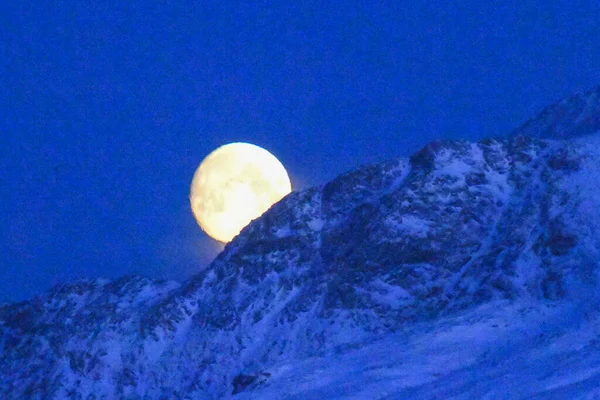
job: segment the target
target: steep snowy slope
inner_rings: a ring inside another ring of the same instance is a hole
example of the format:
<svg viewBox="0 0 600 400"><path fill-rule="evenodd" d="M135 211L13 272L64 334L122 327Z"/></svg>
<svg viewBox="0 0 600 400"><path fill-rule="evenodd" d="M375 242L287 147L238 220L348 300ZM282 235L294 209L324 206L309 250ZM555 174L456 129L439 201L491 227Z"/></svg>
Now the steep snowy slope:
<svg viewBox="0 0 600 400"><path fill-rule="evenodd" d="M322 186L290 194L243 230L206 269L182 285L130 276L116 281L84 281L62 286L32 301L0 307L0 397L10 399L37 398L218 398L234 394L248 398L336 398L372 398L501 397L501 390L516 397L576 395L593 397L594 365L600 355L596 349L598 275L600 267L600 98L598 90L574 96L552 107L515 132L509 139L490 139L475 143L434 141L412 157L359 168ZM539 384L527 385L508 369L513 365L528 371ZM539 359L550 367L532 365ZM568 364L575 355L582 360Z"/></svg>
<svg viewBox="0 0 600 400"><path fill-rule="evenodd" d="M504 302L483 305L456 316L437 319L431 322L409 325L403 332L386 335L374 340L366 341L352 348L336 351L325 357L313 357L301 360L282 360L269 367L271 375L264 383L233 398L240 399L290 400L311 399L591 399L600 397L600 342L600 320L597 310L591 310L588 304L568 302L564 304L531 302Z"/></svg>
<svg viewBox="0 0 600 400"><path fill-rule="evenodd" d="M559 221L563 232L571 232L571 239L558 238L540 230L529 230L529 239L523 242L510 242L520 253L514 266L523 279L525 293L506 299L493 299L481 305L418 323L406 324L402 330L351 346L335 347L325 356L304 358L301 362L293 358L279 360L269 368L270 378L235 398L286 399L326 398L331 399L594 399L600 398L600 291L598 285L600 218L600 133L574 140L567 145L574 157L560 157L551 162L554 167L570 165L568 175L554 182L553 197L561 193L548 209L541 214L547 221ZM541 240L549 241L551 258L540 256L539 244ZM521 229L516 222L512 229ZM576 167L570 160L578 160Z"/></svg>

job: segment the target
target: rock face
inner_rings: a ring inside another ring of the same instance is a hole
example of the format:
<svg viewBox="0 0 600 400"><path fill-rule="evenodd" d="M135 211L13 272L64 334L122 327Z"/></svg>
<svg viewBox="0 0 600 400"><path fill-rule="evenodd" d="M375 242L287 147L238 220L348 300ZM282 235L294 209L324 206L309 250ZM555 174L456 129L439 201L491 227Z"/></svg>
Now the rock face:
<svg viewBox="0 0 600 400"><path fill-rule="evenodd" d="M288 195L240 233L208 268L182 285L129 276L115 281L83 281L61 286L33 300L0 307L0 397L8 399L47 398L100 399L216 398L246 392L270 383L269 367L285 359L300 360L337 353L369 340L402 331L415 324L463 313L487 303L529 301L541 303L573 298L585 288L597 288L600 254L600 89L569 98L543 112L506 139L488 139L477 143L434 141L409 159L393 160L359 168L324 185Z"/></svg>

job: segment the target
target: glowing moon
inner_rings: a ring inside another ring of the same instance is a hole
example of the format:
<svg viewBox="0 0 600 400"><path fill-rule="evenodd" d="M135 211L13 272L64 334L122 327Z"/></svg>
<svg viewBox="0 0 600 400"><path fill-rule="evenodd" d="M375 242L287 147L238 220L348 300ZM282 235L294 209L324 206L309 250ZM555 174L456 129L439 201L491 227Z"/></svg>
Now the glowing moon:
<svg viewBox="0 0 600 400"><path fill-rule="evenodd" d="M211 237L225 243L229 242L252 220L260 216L272 205L291 192L291 185L287 172L279 160L266 150L248 143L232 143L217 148L204 159L196 171L191 184L190 201L193 213L200 227Z"/></svg>

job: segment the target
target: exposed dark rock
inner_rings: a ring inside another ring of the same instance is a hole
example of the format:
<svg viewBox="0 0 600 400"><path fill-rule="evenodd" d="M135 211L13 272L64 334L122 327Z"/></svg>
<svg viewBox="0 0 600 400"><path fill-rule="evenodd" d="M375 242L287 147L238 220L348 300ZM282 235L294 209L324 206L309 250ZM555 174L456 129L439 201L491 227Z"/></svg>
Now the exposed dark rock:
<svg viewBox="0 0 600 400"><path fill-rule="evenodd" d="M429 170L435 168L435 159L436 155L444 146L444 142L439 140L431 142L427 145L417 153L410 157L410 161L413 168L418 169Z"/></svg>
<svg viewBox="0 0 600 400"><path fill-rule="evenodd" d="M235 376L232 383L233 385L233 389L232 394L236 394L248 390L250 390L260 384L265 383L267 379L272 375L267 372L260 372L254 375L249 375L239 374Z"/></svg>
<svg viewBox="0 0 600 400"><path fill-rule="evenodd" d="M563 148L556 152L553 156L549 158L548 162L550 166L553 170L573 171L577 171L580 169L581 161L576 154L573 154L566 149Z"/></svg>
<svg viewBox="0 0 600 400"><path fill-rule="evenodd" d="M563 232L553 232L550 237L547 243L553 255L560 256L566 255L567 253L577 245L578 241L577 235L569 233Z"/></svg>

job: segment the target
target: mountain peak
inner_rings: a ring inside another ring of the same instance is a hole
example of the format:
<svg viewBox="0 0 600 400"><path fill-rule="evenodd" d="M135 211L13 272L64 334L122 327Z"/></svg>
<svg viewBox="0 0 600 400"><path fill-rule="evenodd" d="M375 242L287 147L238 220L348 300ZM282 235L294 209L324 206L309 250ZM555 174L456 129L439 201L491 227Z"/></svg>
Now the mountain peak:
<svg viewBox="0 0 600 400"><path fill-rule="evenodd" d="M600 131L600 86L592 90L585 92L576 93L547 108L535 117L527 122L522 126L514 131L512 135L519 135L551 139L569 139L595 133Z"/></svg>

